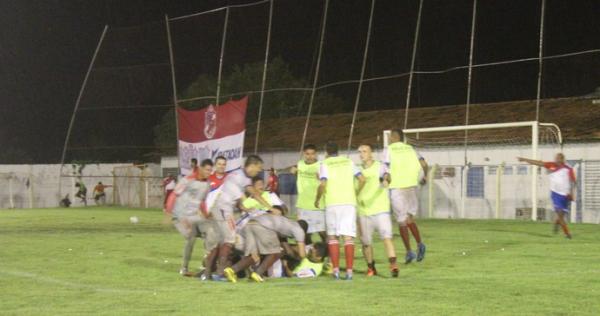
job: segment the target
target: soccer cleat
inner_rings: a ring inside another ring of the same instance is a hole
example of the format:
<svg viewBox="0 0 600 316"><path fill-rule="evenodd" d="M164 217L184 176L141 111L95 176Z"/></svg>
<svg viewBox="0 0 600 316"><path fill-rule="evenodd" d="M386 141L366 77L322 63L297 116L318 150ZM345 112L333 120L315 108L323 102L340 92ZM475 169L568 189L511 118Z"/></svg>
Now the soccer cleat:
<svg viewBox="0 0 600 316"><path fill-rule="evenodd" d="M377 275L377 270L374 268L368 268L367 275L369 277L371 277Z"/></svg>
<svg viewBox="0 0 600 316"><path fill-rule="evenodd" d="M417 258L414 252L413 251L409 251L406 253L405 260L405 264L409 264L410 263Z"/></svg>
<svg viewBox="0 0 600 316"><path fill-rule="evenodd" d="M232 268L229 267L224 269L224 274L227 279L232 283L237 283L237 276L235 272Z"/></svg>
<svg viewBox="0 0 600 316"><path fill-rule="evenodd" d="M260 283L264 282L264 280L258 273L254 272L253 271L250 275L250 280L254 281L255 282Z"/></svg>
<svg viewBox="0 0 600 316"><path fill-rule="evenodd" d="M199 278L200 281L204 282L209 280L209 279L205 274L201 274L201 276Z"/></svg>
<svg viewBox="0 0 600 316"><path fill-rule="evenodd" d="M179 274L183 276L186 276L189 272L188 273L188 268L183 267L179 270Z"/></svg>
<svg viewBox="0 0 600 316"><path fill-rule="evenodd" d="M392 277L397 278L399 274L399 269L396 263L392 263L390 267L391 275Z"/></svg>
<svg viewBox="0 0 600 316"><path fill-rule="evenodd" d="M344 279L344 280L349 281L351 281L353 278L352 274L346 274L345 278Z"/></svg>
<svg viewBox="0 0 600 316"><path fill-rule="evenodd" d="M421 262L425 257L426 250L426 246L422 243L421 242L418 246L417 261L417 262Z"/></svg>
<svg viewBox="0 0 600 316"><path fill-rule="evenodd" d="M337 280L341 279L340 278L340 276L339 272L333 272L333 274L332 274L334 279Z"/></svg>
<svg viewBox="0 0 600 316"><path fill-rule="evenodd" d="M228 282L228 279L226 277L215 274L212 275L212 279L213 281L222 282Z"/></svg>

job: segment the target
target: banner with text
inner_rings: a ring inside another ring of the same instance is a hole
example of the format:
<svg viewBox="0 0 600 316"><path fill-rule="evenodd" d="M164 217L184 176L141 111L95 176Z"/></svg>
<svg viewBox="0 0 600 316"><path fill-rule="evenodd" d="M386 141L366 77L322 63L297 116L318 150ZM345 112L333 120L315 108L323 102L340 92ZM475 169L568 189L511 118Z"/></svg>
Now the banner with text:
<svg viewBox="0 0 600 316"><path fill-rule="evenodd" d="M213 159L219 156L227 157L227 171L239 168L243 165L243 150L245 131L245 120L248 97L237 100L231 100L219 106L211 105L200 110L189 111L181 108L177 109L179 128L179 154L181 173L187 176L191 171L190 162L192 158L196 158L199 164L204 159Z"/></svg>

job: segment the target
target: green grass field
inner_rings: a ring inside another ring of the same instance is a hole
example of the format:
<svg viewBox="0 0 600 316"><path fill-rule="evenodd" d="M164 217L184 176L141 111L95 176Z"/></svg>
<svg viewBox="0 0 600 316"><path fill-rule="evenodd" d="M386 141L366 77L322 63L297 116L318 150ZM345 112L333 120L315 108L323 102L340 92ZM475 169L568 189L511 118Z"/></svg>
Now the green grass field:
<svg viewBox="0 0 600 316"><path fill-rule="evenodd" d="M158 210L89 207L85 209L0 210L0 315L51 315L84 314L135 315L167 314L225 315L233 312L237 315L437 315L461 314L472 315L600 315L600 228L594 225L572 225L573 241L552 234L550 224L514 221L421 220L420 227L428 247L428 255L424 262L401 267L400 279L389 278L381 244L377 243L376 254L383 277L365 278L365 263L357 250L355 279L350 282L321 277L317 279L290 279L268 280L265 284L201 282L194 278L181 277L178 273L183 240ZM198 242L192 265L198 267L204 252ZM138 225L129 223L129 217L134 215L141 219ZM396 249L401 250L401 242L396 238Z"/></svg>

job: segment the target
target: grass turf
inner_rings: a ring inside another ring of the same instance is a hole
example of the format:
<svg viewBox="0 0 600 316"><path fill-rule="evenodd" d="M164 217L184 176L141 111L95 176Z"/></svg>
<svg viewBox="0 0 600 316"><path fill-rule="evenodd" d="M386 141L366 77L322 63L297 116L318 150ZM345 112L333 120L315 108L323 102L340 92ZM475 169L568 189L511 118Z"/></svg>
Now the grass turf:
<svg viewBox="0 0 600 316"><path fill-rule="evenodd" d="M329 278L268 280L265 284L201 282L196 279L180 277L178 272L183 241L159 210L90 207L85 209L0 210L0 315L33 314L53 315L76 314L144 315L173 313L178 314L220 315L234 313L238 315L371 315L440 314L569 315L600 314L600 237L598 225L572 225L574 240L551 234L551 224L515 221L420 220L420 228L429 249L425 262L402 265L399 279L388 278L387 264L381 242L376 243L376 258L381 277L367 278L361 252L357 251L355 275L353 282L335 281ZM199 241L191 267L199 267L203 252ZM399 254L403 254L401 242L396 236L395 243ZM129 223L129 216L139 216L140 224Z"/></svg>

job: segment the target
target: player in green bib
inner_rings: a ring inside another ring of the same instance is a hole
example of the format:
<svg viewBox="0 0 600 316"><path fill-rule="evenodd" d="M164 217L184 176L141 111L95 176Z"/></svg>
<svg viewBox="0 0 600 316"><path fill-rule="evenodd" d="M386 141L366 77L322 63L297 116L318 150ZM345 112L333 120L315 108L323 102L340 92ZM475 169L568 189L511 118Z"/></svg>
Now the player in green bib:
<svg viewBox="0 0 600 316"><path fill-rule="evenodd" d="M314 203L315 207L319 208L322 202L321 199L324 195L325 213L328 241L328 247L332 265L334 278L339 279L339 237L342 236L344 240L345 257L346 265L346 280L351 280L353 271L354 245L353 239L356 235L356 196L361 190L364 185L365 180L360 171L349 158L338 156L338 148L337 144L329 142L326 147L327 158L321 162L319 173L320 183ZM355 192L354 182L354 178L358 178L358 188Z"/></svg>
<svg viewBox="0 0 600 316"><path fill-rule="evenodd" d="M385 162L388 166L391 181L389 185L391 205L397 221L399 225L400 234L407 252L404 262L409 263L416 259L421 262L424 259L426 248L421 239L419 231L414 217L418 209L418 200L417 189L419 185L425 184L428 169L427 164L423 158L419 156L411 145L402 142L403 134L402 130L392 130L390 137L390 144L384 151ZM411 249L409 231L409 229L417 243L418 251L416 255Z"/></svg>
<svg viewBox="0 0 600 316"><path fill-rule="evenodd" d="M265 184L263 179L259 177L252 178L252 185L254 188L260 195L260 196L272 207L268 208L257 200L251 197L245 198L241 204L241 209L247 212L250 212L258 210L263 211L268 211L272 212L274 210L273 206L279 206L283 211L283 213L287 213L287 208L281 200L276 194L271 192L265 191ZM284 215L282 214L275 214L278 215Z"/></svg>
<svg viewBox="0 0 600 316"><path fill-rule="evenodd" d="M298 219L306 221L308 225L307 233L309 236L314 233L318 233L324 243L327 237L326 233L324 205L321 202L320 207L315 207L314 203L319 185L319 181L318 174L320 165L317 159L317 150L315 145L308 144L303 147L303 159L298 162L296 166L291 168L292 173L295 173L297 178L296 184L297 188L297 199L296 206L298 215Z"/></svg>
<svg viewBox="0 0 600 316"><path fill-rule="evenodd" d="M360 158L362 162L361 169L361 173L365 179L365 183L363 188L357 197L360 228L363 248L363 254L367 262L368 269L367 276L372 276L378 274L375 265L372 243L372 235L376 229L380 236L383 241L390 265L390 269L392 277L397 277L399 270L396 260L396 255L392 239L392 225L391 221L389 193L387 187L389 183L389 177L386 166L382 162L373 160L373 149L371 145L365 144L359 146L358 150Z"/></svg>

